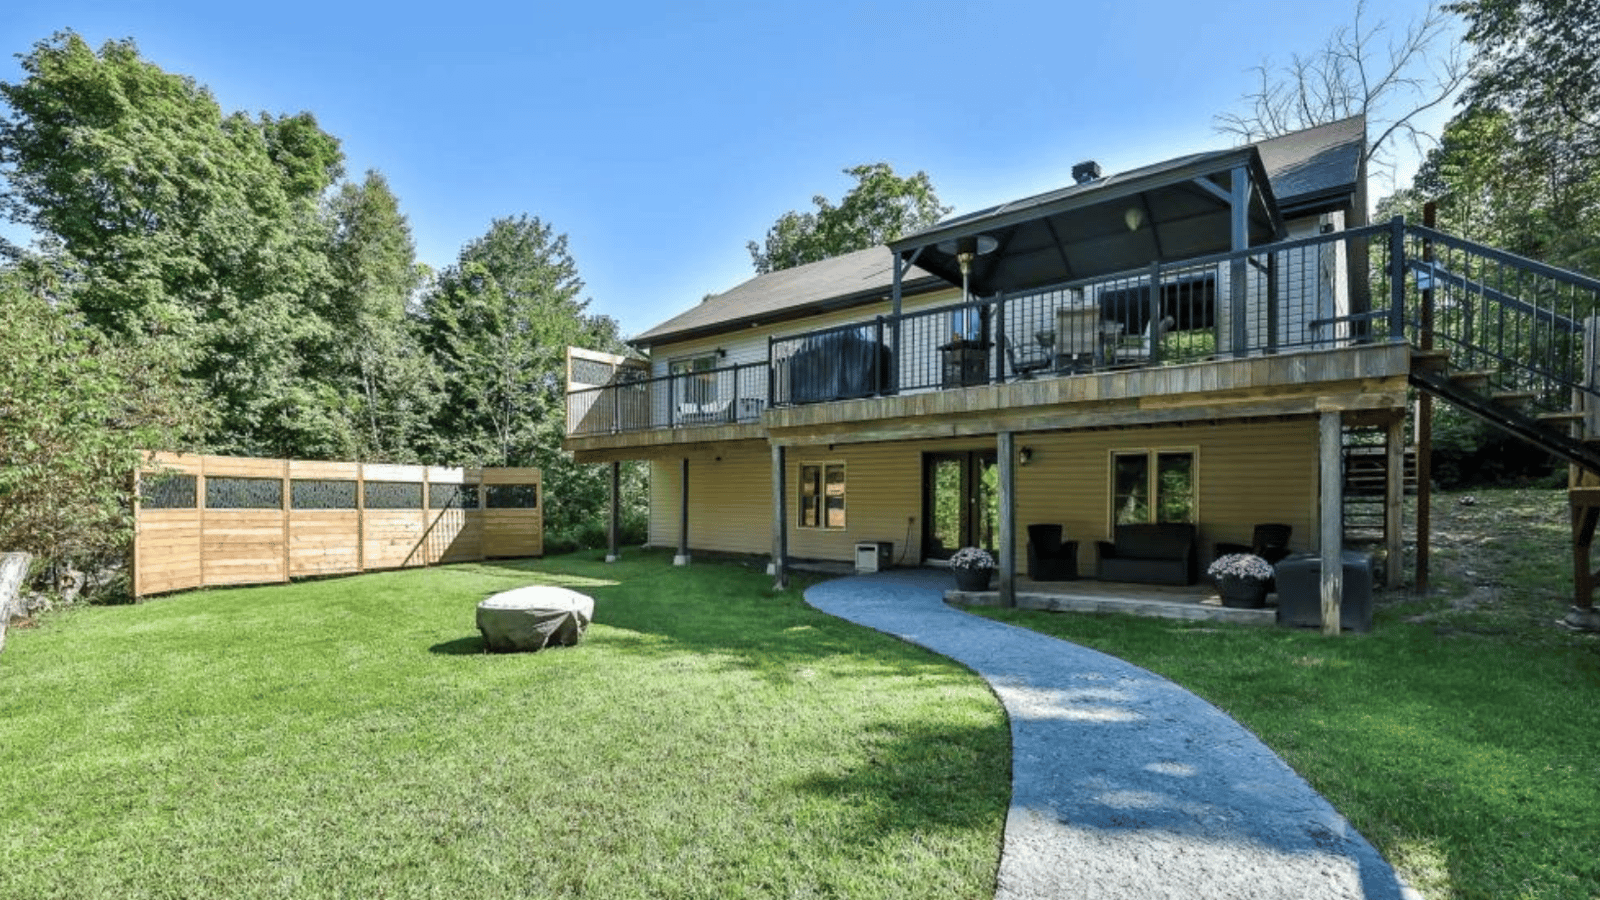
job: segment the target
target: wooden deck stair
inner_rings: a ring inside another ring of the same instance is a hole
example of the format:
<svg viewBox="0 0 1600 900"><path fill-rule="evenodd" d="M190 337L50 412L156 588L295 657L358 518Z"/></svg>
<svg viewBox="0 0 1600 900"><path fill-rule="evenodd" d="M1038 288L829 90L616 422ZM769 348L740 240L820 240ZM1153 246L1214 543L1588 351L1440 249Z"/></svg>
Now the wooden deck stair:
<svg viewBox="0 0 1600 900"><path fill-rule="evenodd" d="M1496 387L1496 374L1491 370L1472 369L1452 370L1448 352L1436 351L1413 351L1412 384L1521 438L1570 463L1569 501L1572 511L1575 605L1568 617L1569 625L1600 630L1600 612L1593 606L1593 593L1600 584L1600 574L1591 561L1596 530L1600 523L1600 436L1583 436L1581 427L1587 416L1582 406L1587 393L1573 390L1572 406L1564 409L1536 409L1537 391L1517 389L1503 390ZM1362 475L1353 479L1347 466L1347 490L1363 488Z"/></svg>

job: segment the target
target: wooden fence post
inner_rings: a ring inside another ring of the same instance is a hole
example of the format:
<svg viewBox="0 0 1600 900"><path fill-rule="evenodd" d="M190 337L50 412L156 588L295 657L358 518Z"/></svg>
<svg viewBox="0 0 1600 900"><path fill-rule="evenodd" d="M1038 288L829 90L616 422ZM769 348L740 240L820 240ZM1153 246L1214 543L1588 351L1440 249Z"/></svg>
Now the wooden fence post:
<svg viewBox="0 0 1600 900"><path fill-rule="evenodd" d="M282 460L281 493L280 509L281 517L283 583L291 582L291 532L290 523L292 506L290 460L286 458Z"/></svg>

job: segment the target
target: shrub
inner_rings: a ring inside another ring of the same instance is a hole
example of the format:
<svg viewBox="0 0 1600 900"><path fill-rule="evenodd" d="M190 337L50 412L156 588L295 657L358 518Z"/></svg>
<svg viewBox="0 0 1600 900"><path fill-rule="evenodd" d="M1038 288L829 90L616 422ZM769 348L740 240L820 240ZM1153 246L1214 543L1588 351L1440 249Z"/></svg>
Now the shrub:
<svg viewBox="0 0 1600 900"><path fill-rule="evenodd" d="M0 270L0 307L7 311L0 337L0 433L6 436L0 443L0 549L28 551L36 556L35 574L46 575L66 565L91 570L125 558L132 528L130 498L132 475L141 448L178 446L186 424L197 417L183 401L183 393L153 350L134 351L108 343L72 313L57 307L40 293L29 290L20 270Z"/></svg>

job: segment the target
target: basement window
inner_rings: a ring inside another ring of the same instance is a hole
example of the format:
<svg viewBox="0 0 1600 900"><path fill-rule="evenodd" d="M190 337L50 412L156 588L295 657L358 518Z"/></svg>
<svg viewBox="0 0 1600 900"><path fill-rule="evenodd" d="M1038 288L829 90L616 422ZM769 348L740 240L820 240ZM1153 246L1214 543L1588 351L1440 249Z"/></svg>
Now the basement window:
<svg viewBox="0 0 1600 900"><path fill-rule="evenodd" d="M1166 523L1196 523L1196 452L1192 449L1116 451L1112 453L1112 502L1113 524Z"/></svg>
<svg viewBox="0 0 1600 900"><path fill-rule="evenodd" d="M844 529L846 522L846 472L844 463L800 464L798 491L799 527L817 529Z"/></svg>

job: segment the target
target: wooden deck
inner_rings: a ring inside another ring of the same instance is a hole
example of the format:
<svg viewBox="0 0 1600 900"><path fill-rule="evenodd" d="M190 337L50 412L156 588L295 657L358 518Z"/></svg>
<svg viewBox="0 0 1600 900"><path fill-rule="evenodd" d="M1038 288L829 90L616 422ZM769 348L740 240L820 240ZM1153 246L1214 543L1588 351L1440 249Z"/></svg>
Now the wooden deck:
<svg viewBox="0 0 1600 900"><path fill-rule="evenodd" d="M1336 410L1352 415L1389 414L1405 408L1410 357L1406 344L1393 343L1314 351L1302 351L1186 364L1058 376L991 385L767 409L759 423L655 429L614 434L569 436L564 443L580 462L606 462L618 459L675 458L735 442L755 441L789 445L901 441L1069 429L1133 427L1212 420L1304 415Z"/></svg>

